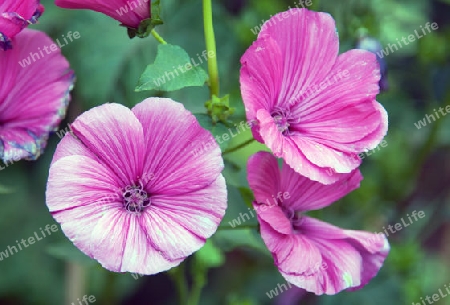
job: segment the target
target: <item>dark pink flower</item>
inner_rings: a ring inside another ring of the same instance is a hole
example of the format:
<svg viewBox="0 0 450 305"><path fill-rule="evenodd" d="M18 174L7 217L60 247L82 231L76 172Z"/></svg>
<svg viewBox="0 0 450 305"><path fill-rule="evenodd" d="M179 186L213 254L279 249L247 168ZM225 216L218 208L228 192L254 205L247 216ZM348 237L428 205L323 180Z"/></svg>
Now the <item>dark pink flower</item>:
<svg viewBox="0 0 450 305"><path fill-rule="evenodd" d="M262 238L273 256L275 263L283 277L289 282L299 287L316 294L335 294L344 289L359 289L368 283L379 271L389 251L389 244L384 234L374 234L362 231L345 230L304 215L308 211L324 208L358 187L362 177L358 169L348 174L341 175L341 179L333 184L325 185L302 176L297 173L284 162L281 170L279 169L277 159L268 152L259 152L251 157L248 162L248 180L255 197L254 206L259 220Z"/></svg>
<svg viewBox="0 0 450 305"><path fill-rule="evenodd" d="M69 9L87 9L102 13L120 22L128 28L137 29L143 20L150 18L151 0L56 0L55 2L57 6Z"/></svg>
<svg viewBox="0 0 450 305"><path fill-rule="evenodd" d="M202 247L207 239L215 232L225 212L227 199L225 180L221 174L224 164L218 144L208 146L198 155L187 153L203 143L214 141L211 133L201 127L195 117L180 104L169 99L149 98L130 109L118 104L106 104L92 109L79 116L71 126L73 134L67 133L58 146L51 165L46 195L47 205L54 218L58 221L67 237L81 250L89 256L97 260L107 269L118 272L132 272L142 274L152 274L167 270L179 264L188 256Z"/></svg>
<svg viewBox="0 0 450 305"><path fill-rule="evenodd" d="M26 159L36 160L45 148L49 133L55 130L65 114L70 98L69 93L73 86L74 74L69 68L69 63L62 55L59 48L53 49L56 51L47 52L54 43L45 33L29 29L25 29L12 40L13 49L6 52L0 52L0 65L2 69L0 73L0 158L5 162L13 160Z"/></svg>
<svg viewBox="0 0 450 305"><path fill-rule="evenodd" d="M0 49L6 50L12 48L11 42L12 38L30 24L36 23L38 18L44 13L44 7L41 5L39 0L2 0L0 4Z"/></svg>
<svg viewBox="0 0 450 305"><path fill-rule="evenodd" d="M267 145L277 157L281 157L297 172L313 180L326 184L337 181L342 173L349 173L360 165L359 153L375 148L383 138L387 131L387 113L375 99L380 90L378 84L380 77L379 67L374 54L364 50L351 50L338 56L339 43L334 20L329 14L313 12L306 9L292 9L274 16L264 24L258 38L242 57L241 61L242 65L240 78L242 95L245 106L247 118L253 126L252 131L257 140Z"/></svg>

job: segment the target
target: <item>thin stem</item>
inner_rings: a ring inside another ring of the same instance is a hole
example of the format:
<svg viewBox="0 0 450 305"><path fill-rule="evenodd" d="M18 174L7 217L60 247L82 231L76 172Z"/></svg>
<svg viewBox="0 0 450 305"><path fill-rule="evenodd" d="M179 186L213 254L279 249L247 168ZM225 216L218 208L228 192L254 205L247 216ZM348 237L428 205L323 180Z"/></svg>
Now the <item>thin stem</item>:
<svg viewBox="0 0 450 305"><path fill-rule="evenodd" d="M155 29L152 29L151 32L152 36L160 43L163 44L167 44L167 42L157 33Z"/></svg>
<svg viewBox="0 0 450 305"><path fill-rule="evenodd" d="M246 146L251 143L256 139L252 138L232 148L230 148L226 150L221 154L224 155L231 153L240 149Z"/></svg>
<svg viewBox="0 0 450 305"><path fill-rule="evenodd" d="M258 227L258 225L241 225L239 226L234 226L236 227L228 226L219 226L217 230L227 230L244 229L257 229Z"/></svg>
<svg viewBox="0 0 450 305"><path fill-rule="evenodd" d="M168 272L169 275L172 279L175 284L177 291L179 302L180 305L185 305L186 303L188 292L188 287L185 276L185 265L186 264L182 263L177 268L173 269Z"/></svg>
<svg viewBox="0 0 450 305"><path fill-rule="evenodd" d="M217 63L216 50L216 45L214 31L213 27L212 12L212 0L203 0L203 8L204 28L206 48L208 56L208 67L209 81L211 97L214 95L218 97L219 95L219 76Z"/></svg>
<svg viewBox="0 0 450 305"><path fill-rule="evenodd" d="M194 274L193 275L193 285L192 287L190 296L187 304L190 305L198 305L200 300L201 294L202 291L206 284L206 277L207 269L205 268L193 268L193 269L192 273L196 273ZM194 264L196 263L194 260ZM195 272L193 271L196 270Z"/></svg>

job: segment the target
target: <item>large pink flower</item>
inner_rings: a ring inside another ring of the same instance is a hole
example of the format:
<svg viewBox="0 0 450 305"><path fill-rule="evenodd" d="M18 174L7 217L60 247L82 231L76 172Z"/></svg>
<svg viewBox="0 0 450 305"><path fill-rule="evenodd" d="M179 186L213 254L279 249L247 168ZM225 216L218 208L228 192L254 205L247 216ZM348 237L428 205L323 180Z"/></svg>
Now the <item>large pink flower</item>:
<svg viewBox="0 0 450 305"><path fill-rule="evenodd" d="M199 156L191 153L194 148L206 142L210 143L214 141L212 134L201 127L195 117L180 104L169 99L149 98L130 109L118 104L106 104L89 110L76 119L72 126L73 134L67 133L58 146L51 165L46 195L47 204L51 213L61 226L67 237L80 249L89 256L97 260L107 269L118 272L133 272L141 274L154 274L176 266L192 253L202 247L205 242L216 230L225 212L227 197L225 181L221 173L224 164L218 144L208 146Z"/></svg>
<svg viewBox="0 0 450 305"><path fill-rule="evenodd" d="M0 157L4 162L26 158L33 160L39 157L45 148L49 133L55 130L65 114L70 98L69 92L72 88L74 77L73 71L69 70L69 63L62 55L59 48L48 48L55 44L45 33L29 29L25 29L12 40L13 49L6 52L0 52L0 65L1 69L0 76Z"/></svg>
<svg viewBox="0 0 450 305"><path fill-rule="evenodd" d="M253 134L257 140L267 145L277 157L281 157L297 172L311 179L326 184L336 182L342 173L349 173L360 165L361 161L357 154L375 148L387 132L387 114L384 109L375 99L379 91L378 83L380 78L379 67L374 54L364 50L351 50L338 56L339 43L334 20L329 14L313 12L306 9L292 9L276 15L265 23L257 39L243 56L240 80L247 118L251 122Z"/></svg>
<svg viewBox="0 0 450 305"><path fill-rule="evenodd" d="M122 23L125 26L129 28L137 29L143 20L150 18L151 0L56 0L55 2L57 6L70 9L87 9L102 13L115 19Z"/></svg>
<svg viewBox="0 0 450 305"><path fill-rule="evenodd" d="M0 49L6 50L12 48L11 39L30 24L36 23L38 18L41 16L44 11L44 7L41 5L39 0L2 0L0 4Z"/></svg>
<svg viewBox="0 0 450 305"><path fill-rule="evenodd" d="M258 152L248 160L248 178L249 184L255 196L254 206L259 220L262 238L274 257L275 263L284 278L291 283L316 294L335 294L346 288L358 289L367 284L379 271L389 251L389 244L384 234L376 234L360 231L345 230L304 215L307 211L320 209L331 204L359 186L362 177L358 169L348 174L343 174L338 182L329 185L325 185L302 176L297 173L284 162L281 171L278 166L277 159L268 152Z"/></svg>

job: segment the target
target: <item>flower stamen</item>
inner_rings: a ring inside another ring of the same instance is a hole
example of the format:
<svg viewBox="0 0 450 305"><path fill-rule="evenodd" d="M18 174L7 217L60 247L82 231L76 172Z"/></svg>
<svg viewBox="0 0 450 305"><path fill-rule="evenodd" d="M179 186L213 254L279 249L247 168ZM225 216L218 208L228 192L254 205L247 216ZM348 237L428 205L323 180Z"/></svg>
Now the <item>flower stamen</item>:
<svg viewBox="0 0 450 305"><path fill-rule="evenodd" d="M126 187L123 193L123 204L126 210L132 213L139 214L147 207L151 204L151 199L148 195L146 191L144 190L142 185L139 186L133 185Z"/></svg>
<svg viewBox="0 0 450 305"><path fill-rule="evenodd" d="M274 120L274 121L277 126L279 131L284 135L288 135L290 130L289 131L290 123L290 118L289 111L277 108L272 111L271 115Z"/></svg>

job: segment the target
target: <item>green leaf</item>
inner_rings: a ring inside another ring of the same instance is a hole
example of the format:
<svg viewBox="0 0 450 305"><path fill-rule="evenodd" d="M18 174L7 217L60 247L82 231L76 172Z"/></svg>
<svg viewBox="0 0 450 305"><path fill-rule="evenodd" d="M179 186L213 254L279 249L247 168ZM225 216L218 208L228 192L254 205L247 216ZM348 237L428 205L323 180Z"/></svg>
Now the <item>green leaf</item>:
<svg viewBox="0 0 450 305"><path fill-rule="evenodd" d="M196 252L195 256L198 262L202 264L204 266L208 268L213 267L219 267L224 264L225 260L224 256L221 250L215 246L211 240L212 239L208 239L204 246L198 251Z"/></svg>
<svg viewBox="0 0 450 305"><path fill-rule="evenodd" d="M154 64L149 65L141 76L135 91L153 90L166 91L173 91L188 87L203 86L208 78L207 74L196 62L191 60L187 52L178 46L167 44L159 44L157 55Z"/></svg>
<svg viewBox="0 0 450 305"><path fill-rule="evenodd" d="M236 135L230 129L223 124L219 122L219 123L214 124L210 116L206 114L193 114L197 119L202 127L210 131L213 135L216 141L219 145L222 151L228 147L230 140Z"/></svg>

